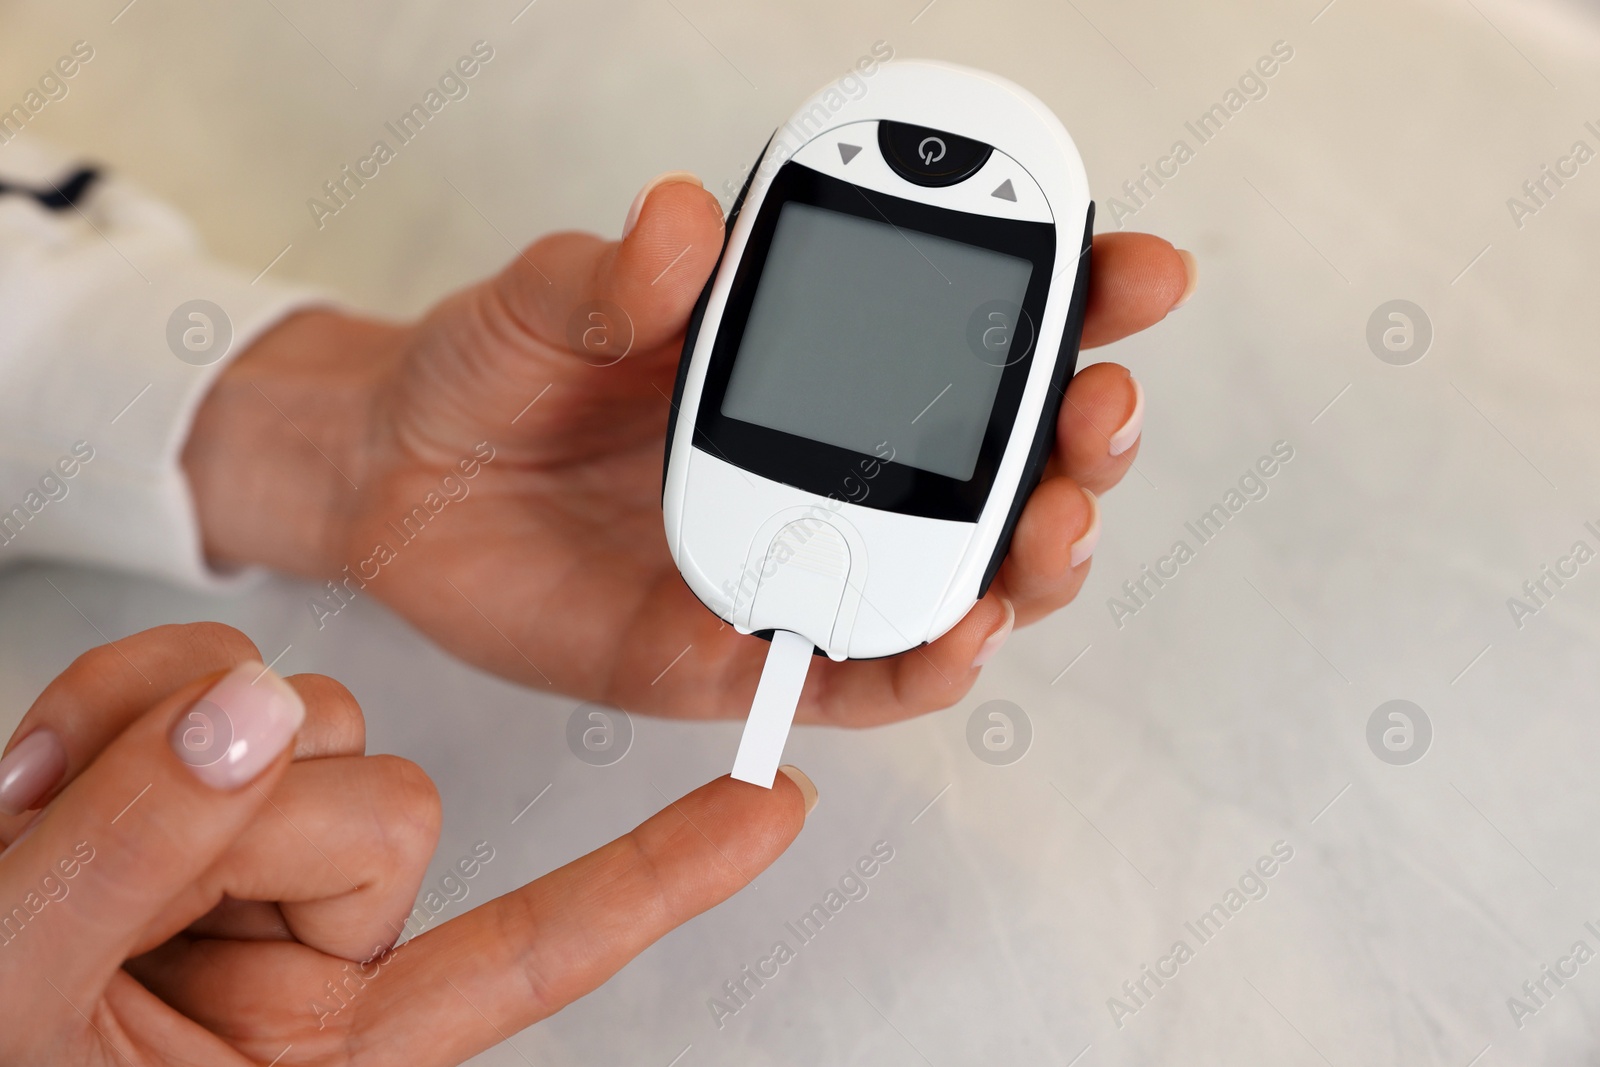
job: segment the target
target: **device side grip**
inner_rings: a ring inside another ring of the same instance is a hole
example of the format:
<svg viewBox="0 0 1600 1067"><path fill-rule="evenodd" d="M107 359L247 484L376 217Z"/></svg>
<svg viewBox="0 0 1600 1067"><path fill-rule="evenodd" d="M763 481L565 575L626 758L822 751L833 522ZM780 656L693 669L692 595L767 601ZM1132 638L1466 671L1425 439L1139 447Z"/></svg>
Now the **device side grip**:
<svg viewBox="0 0 1600 1067"><path fill-rule="evenodd" d="M1060 408L1076 366L1087 303L1095 205L1091 200L1088 209L1072 297L1063 331L1059 353L1053 372L1051 386L1019 485L992 557L985 571L978 595L980 600L986 594L1008 550L1023 507L1040 481L1053 448Z"/></svg>
<svg viewBox="0 0 1600 1067"><path fill-rule="evenodd" d="M777 132L773 132L737 195L726 217L724 239L717 259L690 314L673 390L663 458L662 497L664 502L668 471L677 422L692 355L714 285L721 267L736 222L757 173Z"/></svg>

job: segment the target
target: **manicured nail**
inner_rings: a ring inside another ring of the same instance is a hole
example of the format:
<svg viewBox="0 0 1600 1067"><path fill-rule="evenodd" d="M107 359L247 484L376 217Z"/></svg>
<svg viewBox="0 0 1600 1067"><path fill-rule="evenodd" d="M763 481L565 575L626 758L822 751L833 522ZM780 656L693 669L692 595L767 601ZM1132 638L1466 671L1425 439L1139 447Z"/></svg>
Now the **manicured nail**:
<svg viewBox="0 0 1600 1067"><path fill-rule="evenodd" d="M972 665L973 669L981 668L994 656L1009 637L1014 627L1015 619L1014 605L1004 597L997 597L1004 610L1003 619L993 632L986 638L975 657Z"/></svg>
<svg viewBox="0 0 1600 1067"><path fill-rule="evenodd" d="M1130 374L1129 379L1133 386L1135 394L1135 405L1124 424L1109 438L1109 454L1114 457L1122 454L1132 447L1139 437L1142 430L1145 409L1144 392L1138 380Z"/></svg>
<svg viewBox="0 0 1600 1067"><path fill-rule="evenodd" d="M810 778L796 766L784 764L779 767L779 771L791 780L799 789L803 797L806 815L810 814L816 806L819 798L818 790Z"/></svg>
<svg viewBox="0 0 1600 1067"><path fill-rule="evenodd" d="M292 741L304 718L305 708L300 696L283 680L256 661L239 664L209 690L175 722L168 739L174 751L202 782L221 791L243 786L262 772Z"/></svg>
<svg viewBox="0 0 1600 1067"><path fill-rule="evenodd" d="M1085 531L1071 546L1070 567L1075 568L1079 566L1093 554L1101 535L1101 517L1097 497L1089 490L1083 487L1082 492L1089 504L1090 514L1090 522Z"/></svg>
<svg viewBox="0 0 1600 1067"><path fill-rule="evenodd" d="M1195 293L1198 283L1198 265L1195 256L1188 250L1180 249L1176 252L1185 265L1187 278L1186 285L1178 300L1173 304L1170 310L1176 310L1186 304Z"/></svg>
<svg viewBox="0 0 1600 1067"><path fill-rule="evenodd" d="M67 758L64 746L54 731L42 726L28 735L0 760L0 811L7 815L18 815L34 806L58 784L66 771Z"/></svg>
<svg viewBox="0 0 1600 1067"><path fill-rule="evenodd" d="M622 233L624 239L630 234L637 224L649 194L659 186L671 182L680 182L691 183L699 187L704 187L700 179L694 173L683 171L669 171L654 178L643 187L636 197L627 216Z"/></svg>

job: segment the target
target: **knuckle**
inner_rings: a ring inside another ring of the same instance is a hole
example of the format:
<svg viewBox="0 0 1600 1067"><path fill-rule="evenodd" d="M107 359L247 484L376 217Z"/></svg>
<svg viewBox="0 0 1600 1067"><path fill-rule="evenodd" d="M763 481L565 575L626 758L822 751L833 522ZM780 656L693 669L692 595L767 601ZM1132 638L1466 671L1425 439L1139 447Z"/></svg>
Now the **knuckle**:
<svg viewBox="0 0 1600 1067"><path fill-rule="evenodd" d="M584 898L598 913L629 916L625 929L592 930L581 940L552 951L551 944L562 939L541 936L553 919L546 899L523 891L506 900L514 906L500 910L504 942L518 947L514 957L514 972L521 980L527 1003L535 1006L539 1018L552 1015L598 986L625 959L633 956L674 922L671 894L656 851L645 844L636 830L611 842L588 860L594 861L585 877ZM697 832L686 826L679 830L702 841Z"/></svg>
<svg viewBox="0 0 1600 1067"><path fill-rule="evenodd" d="M103 685L106 679L130 678L143 684L146 679L135 665L142 663L147 673L175 677L186 672L191 677L260 657L257 648L244 633L228 625L213 621L163 625L139 632L117 643L98 646L80 654L61 676L64 683Z"/></svg>
<svg viewBox="0 0 1600 1067"><path fill-rule="evenodd" d="M194 659L225 666L229 666L245 660L258 659L260 654L254 642L240 630L222 623L204 621L159 627L147 632L153 635L171 631L172 643Z"/></svg>
<svg viewBox="0 0 1600 1067"><path fill-rule="evenodd" d="M555 1014L576 996L569 995L570 980L566 968L541 947L547 942L541 934L547 923L542 909L531 894L525 890L505 899L505 905L494 912L498 924L497 938L501 944L515 946L510 973L521 982L520 1000L530 1008L529 1014L536 1019L543 1019Z"/></svg>
<svg viewBox="0 0 1600 1067"><path fill-rule="evenodd" d="M121 661L115 649L109 645L102 645L90 649L77 656L58 678L58 684L71 689L79 688L83 683L102 680L107 672L107 668L125 672L126 666L120 666ZM118 664L111 664L111 660L116 660Z"/></svg>
<svg viewBox="0 0 1600 1067"><path fill-rule="evenodd" d="M417 764L396 756L382 755L367 758L368 770L373 780L371 806L380 829L385 850L409 860L428 860L435 849L442 822L442 803L436 785Z"/></svg>

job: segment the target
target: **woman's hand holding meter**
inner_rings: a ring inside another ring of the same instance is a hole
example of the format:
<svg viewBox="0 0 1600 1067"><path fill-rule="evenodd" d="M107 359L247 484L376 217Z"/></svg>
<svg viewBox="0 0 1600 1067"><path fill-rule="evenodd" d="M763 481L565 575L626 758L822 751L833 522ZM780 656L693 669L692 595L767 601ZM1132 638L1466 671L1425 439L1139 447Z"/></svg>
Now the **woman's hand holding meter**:
<svg viewBox="0 0 1600 1067"><path fill-rule="evenodd" d="M368 596L385 603L456 655L514 680L641 712L695 718L744 716L766 649L716 619L683 584L662 533L661 502L663 440L686 323L723 244L722 209L691 175L674 173L640 193L619 242L579 233L555 233L526 248L497 276L447 298L415 324L392 325L325 310L298 313L261 338L225 371L201 408L184 454L209 556L221 566L266 565L325 584L322 599L308 608L322 627ZM955 628L928 645L891 659L816 663L796 720L865 726L905 718L958 702L1008 633L1069 603L1081 587L1100 528L1095 496L1120 482L1138 452L1143 392L1124 367L1102 362L1080 370L1068 389L1046 475L1024 508L1006 559L988 593ZM1187 299L1196 284L1194 258L1153 235L1115 233L1097 236L1082 346L1104 345L1151 326Z"/></svg>

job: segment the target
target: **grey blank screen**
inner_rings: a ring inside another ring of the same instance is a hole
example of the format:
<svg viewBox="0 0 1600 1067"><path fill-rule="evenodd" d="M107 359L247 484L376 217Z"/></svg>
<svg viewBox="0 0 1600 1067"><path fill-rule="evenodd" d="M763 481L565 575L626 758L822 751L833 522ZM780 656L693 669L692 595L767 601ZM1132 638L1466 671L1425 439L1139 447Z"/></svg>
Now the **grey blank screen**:
<svg viewBox="0 0 1600 1067"><path fill-rule="evenodd" d="M963 481L972 478L1003 367L981 358L968 336L977 309L996 300L1019 308L1033 269L1030 260L802 203L788 202L782 208L722 404L723 415L873 456L882 441L893 448L895 461Z"/></svg>

